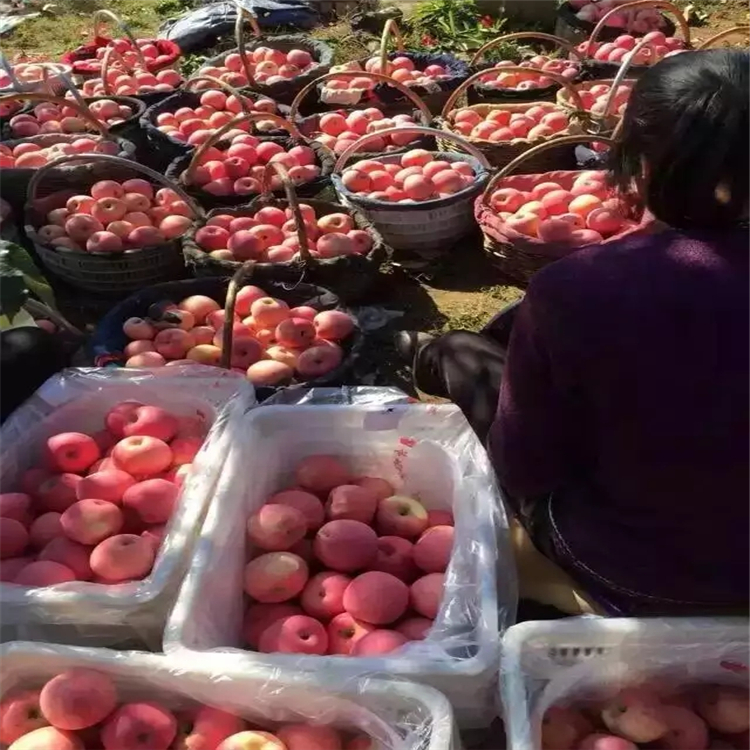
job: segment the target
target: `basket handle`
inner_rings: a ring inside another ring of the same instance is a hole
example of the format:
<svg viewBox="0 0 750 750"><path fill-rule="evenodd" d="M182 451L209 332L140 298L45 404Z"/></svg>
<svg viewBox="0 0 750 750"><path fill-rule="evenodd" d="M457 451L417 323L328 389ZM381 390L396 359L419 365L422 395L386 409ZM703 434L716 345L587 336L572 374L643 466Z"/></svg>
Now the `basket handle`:
<svg viewBox="0 0 750 750"><path fill-rule="evenodd" d="M569 41L557 36L540 32L518 32L501 36L484 44L474 55L469 62L470 67L476 65L484 56L488 51L501 43L519 39L535 39L549 41L554 43L567 52L575 57L578 61L582 61L582 56Z"/></svg>
<svg viewBox="0 0 750 750"><path fill-rule="evenodd" d="M576 88L572 83L563 77L553 73L530 67L508 66L510 67L495 67L479 71L471 75L452 92L445 104L440 116L447 121L448 115L458 99L468 88L473 82L488 74L507 72L533 73L541 77L548 77L567 91L573 103L577 109L583 109L583 104Z"/></svg>
<svg viewBox="0 0 750 750"><path fill-rule="evenodd" d="M403 37L397 24L394 19L388 19L384 25L383 31L381 36L379 53L380 61L380 71L383 72L387 70L388 40L391 35L396 39L396 50L399 52L405 52L405 47Z"/></svg>
<svg viewBox="0 0 750 750"><path fill-rule="evenodd" d="M502 179L508 176L519 166L524 162L540 153L553 147L566 145L579 144L593 141L603 143L611 146L615 143L612 139L593 135L574 135L570 136L563 136L536 146L523 153L511 161L496 173L487 184L481 198L482 203L487 205L488 199L497 183Z"/></svg>
<svg viewBox="0 0 750 750"><path fill-rule="evenodd" d="M298 240L300 245L300 257L304 264L315 262L308 246L308 240L306 228L294 186L284 165L274 162L268 162L265 167L262 183L262 198L272 199L271 179L273 171L281 179L293 217Z"/></svg>
<svg viewBox="0 0 750 750"><path fill-rule="evenodd" d="M101 37L101 29L102 25L105 21L114 24L129 40L134 50L138 56L142 66L147 70L147 63L128 24L112 12L106 9L98 9L93 15L93 19L94 25L93 29L95 38Z"/></svg>
<svg viewBox="0 0 750 750"><path fill-rule="evenodd" d="M618 87L620 86L637 55L643 47L650 47L653 51L653 46L651 43L641 39L625 57L611 85L610 90L605 105L603 116L607 117L611 115L611 111Z"/></svg>
<svg viewBox="0 0 750 750"><path fill-rule="evenodd" d="M102 62L101 75L104 90L107 95L112 95L112 91L108 79L108 75L112 58L116 58L122 65L125 71L132 74L136 69L132 66L128 66L128 65L122 56L113 46L109 46L106 51Z"/></svg>
<svg viewBox="0 0 750 750"><path fill-rule="evenodd" d="M726 38L736 35L746 35L750 34L750 25L739 25L723 31L711 37L707 40L699 44L695 49L698 50L702 50L710 48L716 43L722 41Z"/></svg>
<svg viewBox="0 0 750 750"><path fill-rule="evenodd" d="M592 31L588 41L589 43L587 49L590 55L591 47L605 26L608 19L615 13L631 9L652 7L667 11L673 15L679 26L686 44L690 45L690 29L686 19L677 6L667 0L637 0L613 8L604 14L600 19Z"/></svg>
<svg viewBox="0 0 750 750"><path fill-rule="evenodd" d="M270 120L278 124L280 128L287 130L295 140L302 141L302 138L297 129L292 123L276 115L268 113L252 113L247 115L243 114L236 117L217 130L202 144L193 152L191 159L185 171L181 177L182 181L190 177L204 153L218 141L227 132L243 122L253 122L263 120Z"/></svg>
<svg viewBox="0 0 750 750"><path fill-rule="evenodd" d="M196 218L203 218L205 214L202 208L178 185L172 182L158 172L137 162L127 160L117 156L101 154L78 154L59 157L36 170L32 176L27 189L27 203L35 202L37 188L46 171L56 167L75 162L99 160L115 165L127 167L144 174L158 183L175 191L188 205L194 213Z"/></svg>
<svg viewBox="0 0 750 750"><path fill-rule="evenodd" d="M61 107L70 107L76 110L78 115L88 122L104 138L108 137L108 130L105 125L95 118L87 108L81 108L78 104L66 99L37 92L18 92L20 93L11 94L0 97L0 104L21 99L25 99L29 101L48 102Z"/></svg>
<svg viewBox="0 0 750 750"><path fill-rule="evenodd" d="M365 144L375 138L387 135L413 133L436 137L454 142L480 163L487 170L492 169L490 164L483 153L458 135L447 131L440 131L430 128L419 126L408 126L388 129L364 135L342 152L335 164L333 170L334 174L340 171L349 159L353 155Z"/></svg>
<svg viewBox="0 0 750 750"><path fill-rule="evenodd" d="M255 81L251 69L250 64L245 47L245 18L250 23L254 36L258 39L261 35L261 31L256 16L236 2L237 12L237 16L235 24L235 37L238 49L245 75L248 81L248 85L255 85Z"/></svg>
<svg viewBox="0 0 750 750"><path fill-rule="evenodd" d="M422 99L407 87L399 82L384 74L361 71L342 71L337 73L327 73L310 82L298 92L291 104L288 119L293 122L296 118L299 107L306 96L321 82L335 78L343 77L350 78L367 78L381 82L393 87L406 96L409 100L422 114L426 125L431 124L432 116L429 109Z"/></svg>
<svg viewBox="0 0 750 750"><path fill-rule="evenodd" d="M22 91L25 89L24 85L18 79L15 74L13 66L2 51L0 51L0 65L10 78L13 89L17 91Z"/></svg>
<svg viewBox="0 0 750 750"><path fill-rule="evenodd" d="M54 65L45 62L38 65L43 66L43 76L45 84L51 96L56 96L49 81L50 71L55 75L57 75L66 87L67 91L73 98L80 108L84 110L94 117L88 105L75 84L65 71L57 71Z"/></svg>
<svg viewBox="0 0 750 750"><path fill-rule="evenodd" d="M243 114L251 114L252 112L245 97L234 87L216 78L205 75L196 75L187 80L183 85L183 90L189 91L192 83L203 80L208 81L218 88L222 89L232 95L236 97L240 105Z"/></svg>
<svg viewBox="0 0 750 750"><path fill-rule="evenodd" d="M222 348L219 366L229 371L231 363L231 353L233 341L234 327L233 325L237 294L243 281L251 276L255 266L255 261L249 260L243 263L235 272L228 284L224 309L225 316L222 328Z"/></svg>

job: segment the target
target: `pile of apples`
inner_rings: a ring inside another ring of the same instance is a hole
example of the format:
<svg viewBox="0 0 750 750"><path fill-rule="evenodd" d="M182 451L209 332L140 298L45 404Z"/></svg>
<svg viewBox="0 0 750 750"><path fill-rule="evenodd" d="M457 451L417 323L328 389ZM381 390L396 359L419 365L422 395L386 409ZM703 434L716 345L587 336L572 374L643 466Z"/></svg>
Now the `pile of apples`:
<svg viewBox="0 0 750 750"><path fill-rule="evenodd" d="M260 193L266 163L278 163L284 167L295 186L302 185L315 179L321 174L321 168L317 165L315 150L303 145L292 146L288 151L277 142L263 141L238 129L232 129L226 133L221 143L229 146L223 150L217 147L210 147L202 156L196 168L182 176L186 183L198 187L215 196L240 196ZM280 190L282 185L278 176L271 177L272 190Z"/></svg>
<svg viewBox="0 0 750 750"><path fill-rule="evenodd" d="M43 83L44 67L35 63L18 63L12 66L13 72L16 78L19 82L28 86ZM11 78L5 70L0 69L0 89L11 88L14 84Z"/></svg>
<svg viewBox="0 0 750 750"><path fill-rule="evenodd" d="M269 85L293 79L307 71L317 64L309 52L299 49L294 49L286 53L278 49L262 46L252 51L248 50L248 55L250 62L250 71L254 82ZM249 84L239 53L233 52L225 57L223 65L208 66L202 67L198 74L214 77L235 87L243 87Z"/></svg>
<svg viewBox="0 0 750 750"><path fill-rule="evenodd" d="M580 88L578 92L585 110L602 116L605 112L611 89L611 85L604 83L592 85L589 89ZM633 87L633 83L622 83L618 87L613 100L610 114L622 116L624 113Z"/></svg>
<svg viewBox="0 0 750 750"><path fill-rule="evenodd" d="M65 141L44 147L35 143L29 142L20 143L12 148L0 142L0 168L19 168L36 169L64 155L83 154L89 153L94 154L119 155L119 148L116 142L94 136L83 136L73 141Z"/></svg>
<svg viewBox="0 0 750 750"><path fill-rule="evenodd" d="M80 667L61 671L40 687L15 691L0 704L0 742L10 750L83 750L87 748L103 748L110 750L341 750L374 750L376 744L368 735L341 732L329 726L292 723L277 725L272 733L264 731L233 713L204 705L174 710L155 700L141 700L119 694L118 687L107 674L90 668Z"/></svg>
<svg viewBox="0 0 750 750"><path fill-rule="evenodd" d="M747 689L722 685L698 684L671 691L665 690L665 686L645 682L621 690L609 700L589 701L579 706L552 706L542 720L542 750L636 750L640 747L666 748L672 750L706 750L710 748L724 748L740 750L750 747L749 723L750 711Z"/></svg>
<svg viewBox="0 0 750 750"><path fill-rule="evenodd" d="M605 27L616 28L628 28L635 33L644 34L660 28L665 24L665 20L661 13L655 8L643 8L635 11L627 10L620 13L614 13L605 23ZM608 11L632 1L633 0L568 0L568 4L576 13L578 19L595 25Z"/></svg>
<svg viewBox="0 0 750 750"><path fill-rule="evenodd" d="M200 104L196 107L182 107L173 112L163 112L156 117L156 124L158 129L175 140L195 146L201 145L212 135L214 131L225 125L240 114L243 110L243 104L252 112L276 114L279 108L273 100L261 97L255 101L247 96L237 97L215 89L203 91L200 97ZM254 126L261 132L278 129L278 125L272 122L258 121ZM236 128L246 132L250 127L248 123L241 123Z"/></svg>
<svg viewBox="0 0 750 750"><path fill-rule="evenodd" d="M344 171L341 177L344 187L351 192L365 196L372 200L402 203L422 202L449 196L466 188L475 182L475 174L470 164L462 161L449 162L438 159L431 153L422 149L412 149L401 156L397 162L384 163L378 160L360 160Z"/></svg>
<svg viewBox="0 0 750 750"><path fill-rule="evenodd" d="M451 113L449 117L452 129L460 134L495 143L512 141L516 139L526 139L531 141L566 134L570 125L570 116L565 110L552 104L537 104L522 112L513 112L503 109L494 109L487 112L484 116L472 108L461 108Z"/></svg>
<svg viewBox="0 0 750 750"><path fill-rule="evenodd" d="M652 43L644 46L634 55L633 64L638 65L652 65L663 59L686 51L684 40L676 37L666 37L662 31L654 31L647 33L641 40L629 34L621 35L611 42L586 41L577 46L577 52L601 62L621 63L634 47L643 40Z"/></svg>
<svg viewBox="0 0 750 750"><path fill-rule="evenodd" d="M11 116L18 111L23 108L24 104L20 101L8 101L0 105L0 118L7 118Z"/></svg>
<svg viewBox="0 0 750 750"><path fill-rule="evenodd" d="M490 205L498 214L508 228L532 238L537 238L545 242L565 242L575 246L595 244L635 226L635 222L625 217L620 201L610 196L604 171L585 171L573 180L570 189L565 189L558 183L547 181L540 182L527 192L508 187L495 190L490 197Z"/></svg>
<svg viewBox="0 0 750 750"><path fill-rule="evenodd" d="M522 91L543 88L553 85L552 79L533 73L528 74L515 72L503 73L489 73L478 80L485 86L495 89L512 89ZM574 80L580 72L580 67L577 62L540 54L518 63L506 60L491 64L493 68L506 67L517 67L532 68L557 74L568 80Z"/></svg>
<svg viewBox="0 0 750 750"><path fill-rule="evenodd" d="M236 217L228 214L214 215L195 235L196 243L212 257L222 260L236 261L283 262L297 259L300 247L295 224L291 210L272 207L264 207L251 216ZM310 253L315 258L330 258L358 254L367 254L373 247L372 237L365 231L357 229L352 218L344 213L333 213L317 218L314 209L306 204L301 204L300 208L305 225Z"/></svg>
<svg viewBox="0 0 750 750"><path fill-rule="evenodd" d="M15 138L31 137L39 134L60 133L71 134L84 132L91 129L89 122L79 116L77 108L61 106L51 103L42 103L35 106L32 113L18 114L11 118L9 125ZM96 120L109 127L123 122L132 117L134 113L130 106L118 103L111 99L100 99L89 104L88 108Z"/></svg>
<svg viewBox="0 0 750 750"><path fill-rule="evenodd" d="M339 343L348 338L354 330L354 320L346 313L334 310L320 312L309 306L290 307L283 301L269 296L257 286L246 286L239 290L236 299L230 365L233 370L243 373L255 386L277 386L289 384L294 378L303 381L323 376L338 367L343 359L343 351ZM177 306L170 302L161 305L159 318L129 318L122 329L131 342L125 346L126 367L154 367L191 364L218 365L221 358L225 312L214 299L201 295L195 295L182 300Z"/></svg>
<svg viewBox="0 0 750 750"><path fill-rule="evenodd" d="M132 68L141 64L141 58L135 50L130 40L123 38L114 39L106 46L97 47L94 58L76 61L75 65L76 73L83 73L90 74L101 70L108 47L113 47L121 56L124 63ZM172 64L173 60L171 55L161 54L155 39L136 39L137 45L150 70L158 70Z"/></svg>
<svg viewBox="0 0 750 750"><path fill-rule="evenodd" d="M48 223L39 228L37 233L42 241L56 247L102 254L111 254L139 248L154 246L183 235L193 223L193 210L173 189L163 188L156 191L147 180L135 178L120 183L114 180L104 180L93 184L88 193L70 197L64 207L50 211L47 216Z"/></svg>
<svg viewBox="0 0 750 750"><path fill-rule="evenodd" d="M337 154L342 153L364 135L398 127L405 127L418 125L410 114L399 114L387 119L378 108L368 108L366 109L356 109L347 113L343 111L327 113L319 116L318 125L320 132L313 135L314 139L319 141ZM362 148L370 152L388 152L404 147L418 138L418 134L408 133L394 134L371 140Z"/></svg>
<svg viewBox="0 0 750 750"><path fill-rule="evenodd" d="M170 93L176 90L184 81L182 75L173 69L169 68L153 73L146 70L136 68L129 73L120 66L112 65L108 71L107 77L108 91L103 78L92 78L83 82L82 89L84 96L91 97L111 95L126 96L133 96L154 93Z"/></svg>
<svg viewBox="0 0 750 750"><path fill-rule="evenodd" d="M380 57L371 57L365 62L364 71L374 73L379 73L390 76L394 80L407 86L421 86L432 87L435 82L451 78L450 74L443 66L435 64L426 66L423 70L419 70L411 59L402 55L386 62L385 70L382 69ZM339 91L345 90L366 92L378 85L379 81L365 77L357 77L343 76L325 81L324 90ZM356 60L330 68L332 73L364 70Z"/></svg>
<svg viewBox="0 0 750 750"><path fill-rule="evenodd" d="M244 570L244 592L252 599L244 616L243 637L250 647L264 653L299 653L320 655L373 656L390 653L410 641L422 640L431 628L442 602L445 576L453 548L453 515L446 511L428 511L417 499L395 494L393 486L383 478L354 476L342 459L328 455L310 455L296 466L294 488L275 493L247 522L247 539L254 554Z"/></svg>
<svg viewBox="0 0 750 750"><path fill-rule="evenodd" d="M33 587L44 587L76 580L112 585L148 577L192 463L205 438L207 427L198 417L179 417L162 408L133 401L116 404L104 417L102 430L91 435L80 432L57 433L46 440L44 462L21 475L19 491L0 494L0 581Z"/></svg>

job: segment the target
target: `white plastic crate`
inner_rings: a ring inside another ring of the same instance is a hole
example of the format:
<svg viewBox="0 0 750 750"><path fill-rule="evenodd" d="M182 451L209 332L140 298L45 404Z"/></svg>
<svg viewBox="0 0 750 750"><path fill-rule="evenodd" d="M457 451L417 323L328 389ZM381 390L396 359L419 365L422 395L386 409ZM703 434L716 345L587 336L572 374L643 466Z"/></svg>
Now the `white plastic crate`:
<svg viewBox="0 0 750 750"><path fill-rule="evenodd" d="M233 425L242 437L234 440L192 562L165 632L165 650L232 651L238 663L251 670L261 666L339 675L342 680L365 674L390 674L429 684L447 694L461 726L484 726L496 713L496 672L500 634L515 616L515 570L510 552L507 519L486 453L457 407L416 404L379 405L371 402L367 405L261 406ZM428 509L453 509L456 537L442 607L429 638L382 657L309 656L290 654L263 654L245 650L241 637L246 519L273 493L289 485L296 463L306 455L328 453L346 458L354 472L387 478L399 493L417 496Z"/></svg>
<svg viewBox="0 0 750 750"><path fill-rule="evenodd" d="M342 730L367 734L377 741L378 750L460 750L450 705L438 691L404 682L372 679L341 685L323 678L267 669L245 674L236 670L236 659L204 655L187 661L162 655L139 652L122 652L36 643L14 642L0 646L0 657L3 667L0 677L0 701L18 689L37 688L61 671L72 668L91 668L112 676L122 701L158 701L174 711L200 704L209 705L238 715L271 730L277 723L300 722L330 725Z"/></svg>
<svg viewBox="0 0 750 750"><path fill-rule="evenodd" d="M541 718L551 705L595 692L598 697L644 677L659 677L671 682L707 682L748 686L748 667L750 663L748 621L741 618L582 618L524 623L511 627L503 637L500 685L509 750L539 750Z"/></svg>
<svg viewBox="0 0 750 750"><path fill-rule="evenodd" d="M142 370L115 368L74 368L52 377L5 422L0 433L0 486L4 492L18 490L17 481L24 470L41 464L45 438L62 431L94 432L102 429L105 413L117 403L130 399L164 407L180 416L202 416L213 427L193 464L150 575L145 580L112 586L77 581L39 589L0 582L3 640L46 640L86 645L108 645L130 641L145 641L153 648L159 648L165 620L174 599L227 452L227 423L255 404L254 390L244 377L212 367L190 366Z"/></svg>

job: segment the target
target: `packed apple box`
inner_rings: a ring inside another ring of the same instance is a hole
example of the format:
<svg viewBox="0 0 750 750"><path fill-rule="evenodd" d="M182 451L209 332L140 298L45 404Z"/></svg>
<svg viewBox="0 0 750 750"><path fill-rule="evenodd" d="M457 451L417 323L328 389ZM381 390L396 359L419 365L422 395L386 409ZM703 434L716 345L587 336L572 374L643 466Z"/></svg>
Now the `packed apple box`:
<svg viewBox="0 0 750 750"><path fill-rule="evenodd" d="M614 13L605 22L605 26L612 28L630 28L634 33L643 34L661 28L665 23L664 17L654 6L635 10L628 9L619 13ZM578 19L591 23L597 23L607 12L632 1L633 0L568 0L568 3L575 12Z"/></svg>
<svg viewBox="0 0 750 750"><path fill-rule="evenodd" d="M542 721L542 750L635 750L640 747L668 750L706 750L710 748L744 750L750 747L750 707L748 690L733 686L705 684L685 685L682 689L669 691L657 683L642 683L625 688L608 700L600 701L588 700L577 705L553 706L547 710Z"/></svg>
<svg viewBox="0 0 750 750"><path fill-rule="evenodd" d="M172 63L172 57L161 53L155 39L136 39L137 51L130 40L123 38L117 38L110 41L108 45L98 47L93 58L76 61L76 69L78 73L92 74L102 70L105 56L108 48L111 47L121 55L124 64L134 67L142 63L141 56L144 60L149 69L160 69Z"/></svg>
<svg viewBox="0 0 750 750"><path fill-rule="evenodd" d="M65 431L46 439L44 463L24 472L15 491L0 494L0 581L39 588L75 580L111 585L148 577L193 461L203 443L208 427L198 417L178 417L163 408L128 400L111 408L104 418L101 430L92 434Z"/></svg>
<svg viewBox="0 0 750 750"><path fill-rule="evenodd" d="M477 180L473 167L466 161L444 161L424 149L413 149L403 154L397 161L383 162L377 159L369 159L356 162L342 173L341 179L344 187L351 192L370 199L396 203L412 203L447 197L456 193L473 184Z"/></svg>
<svg viewBox="0 0 750 750"><path fill-rule="evenodd" d="M90 123L81 117L78 106L60 106L49 102L36 105L31 113L18 114L11 118L9 124L14 138L23 138L41 134L58 133L79 133L91 129ZM91 103L88 108L94 118L105 125L112 126L125 121L134 115L133 109L126 104L120 104L110 99L105 98Z"/></svg>
<svg viewBox="0 0 750 750"><path fill-rule="evenodd" d="M570 114L552 104L543 103L532 107L522 112L505 109L493 109L482 115L475 109L469 107L459 109L448 116L453 130L461 134L495 143L512 141L516 139L525 139L532 140L567 134L570 126Z"/></svg>
<svg viewBox="0 0 750 750"><path fill-rule="evenodd" d="M299 259L300 243L292 210L267 206L248 216L233 216L229 214L215 214L195 234L195 242L213 258L238 261L251 260L274 263ZM309 251L313 258L337 258L347 255L367 255L372 249L373 243L371 235L362 229L356 229L353 219L346 213L332 213L318 218L313 207L302 202L299 207L304 221Z"/></svg>
<svg viewBox="0 0 750 750"><path fill-rule="evenodd" d="M506 227L521 234L547 242L566 242L576 246L594 244L635 226L635 222L627 218L624 206L611 192L606 184L606 174L601 171L584 171L574 178L569 189L563 188L561 184L544 179L528 190L524 191L509 187L497 189L490 195L489 204L503 220Z"/></svg>
<svg viewBox="0 0 750 750"><path fill-rule="evenodd" d="M510 89L522 91L548 87L555 83L551 78L532 73L512 72L489 73L478 80L488 88L499 89ZM580 66L577 62L541 54L537 54L519 63L505 59L491 64L493 68L513 67L532 68L557 74L568 80L574 80L580 72Z"/></svg>
<svg viewBox="0 0 750 750"><path fill-rule="evenodd" d="M586 41L578 45L577 49L581 54L590 56L599 61L618 63L623 62L626 57L635 47L638 42L645 41L649 43L636 52L632 62L636 65L652 65L662 59L686 51L685 41L676 37L666 37L662 31L653 31L644 35L641 39L628 34L621 35L611 42Z"/></svg>
<svg viewBox="0 0 750 750"><path fill-rule="evenodd" d="M234 316L230 367L244 374L255 386L278 386L288 384L294 379L308 380L328 374L343 362L342 344L353 332L355 325L351 316L338 310L319 311L309 306L290 307L283 301L269 296L258 286L245 286L237 292ZM131 341L125 347L126 367L155 367L190 364L218 365L222 357L223 331L226 313L215 300L203 295L192 295L176 304L166 301L156 306L163 312L159 320L131 318L124 322L123 331Z"/></svg>
<svg viewBox="0 0 750 750"><path fill-rule="evenodd" d="M332 67L330 73L336 73L361 70L372 73L380 73L390 76L396 81L407 86L424 86L429 88L439 81L448 79L452 76L443 66L436 64L428 65L420 70L410 58L403 56L398 56L386 62L384 70L379 56L369 58L365 63L363 68L358 62L354 61ZM379 85L377 80L366 77L341 76L327 80L324 85L324 90L335 91L349 91L365 93Z"/></svg>
<svg viewBox="0 0 750 750"><path fill-rule="evenodd" d="M39 688L12 691L0 705L0 742L10 750L82 750L93 747L114 750L374 750L375 743L368 735L351 732L341 732L329 726L300 723L289 723L267 727L270 731L235 714L206 705L174 710L158 701L133 700L121 694L109 676L97 670L79 667L62 671Z"/></svg>
<svg viewBox="0 0 750 750"><path fill-rule="evenodd" d="M392 485L380 477L353 477L343 460L327 455L313 455L302 460L296 467L294 488L275 493L247 520L247 540L251 558L244 570L244 592L250 597L242 633L249 647L264 653L297 653L323 655L370 656L390 653L410 641L424 639L437 615L443 595L444 580L453 547L453 515L447 511L427 511L417 499L395 494Z"/></svg>
<svg viewBox="0 0 750 750"><path fill-rule="evenodd" d="M20 143L12 147L0 143L0 168L16 168L37 169L62 156L80 154L95 154L118 155L120 149L116 142L96 136L83 135L72 141L61 138L60 142L46 146L29 142ZM54 132L46 135L55 136Z"/></svg>
<svg viewBox="0 0 750 750"><path fill-rule="evenodd" d="M299 49L293 49L288 52L263 46L248 53L250 73L254 82L269 85L293 79L313 68L317 64L309 52ZM224 57L223 65L211 65L202 67L198 74L214 77L234 87L248 86L249 82L239 53L233 52Z"/></svg>
<svg viewBox="0 0 750 750"><path fill-rule="evenodd" d="M55 247L98 254L112 254L160 244L183 235L193 223L193 210L174 189L166 188L156 189L146 180L135 178L120 182L113 180L103 180L92 185L88 192L69 198L64 207L54 209L47 214L47 223L39 228L37 233L41 241Z"/></svg>
<svg viewBox="0 0 750 750"><path fill-rule="evenodd" d="M263 113L278 114L278 106L273 100L262 97L253 98L247 95L227 94L216 89L209 89L200 94L199 106L193 107L181 107L172 112L163 112L157 115L156 120L157 129L175 140L186 143L191 146L199 146L208 140L216 130L225 125L244 111L255 113ZM263 132L278 129L278 125L272 121L260 121L254 125L257 130ZM235 130L245 133L249 128L249 123L237 123ZM195 81L194 87L199 90L211 85L208 81ZM226 137L231 140L236 134L232 133Z"/></svg>
<svg viewBox="0 0 750 750"><path fill-rule="evenodd" d="M364 135L399 127L403 128L418 125L411 114L399 114L387 118L380 109L373 108L357 109L347 112L333 112L321 115L318 122L319 132L313 133L313 138L338 154L342 153ZM389 152L406 146L419 136L414 133L405 132L391 134L369 140L364 148L372 152Z"/></svg>
<svg viewBox="0 0 750 750"><path fill-rule="evenodd" d="M269 163L277 163L286 168L290 179L297 186L307 183L321 175L314 150L304 145L294 145L287 149L277 142L260 140L256 137L242 131L242 127L225 132L219 145L223 147L211 146L199 157L197 167L184 174L185 181L215 196L248 195L260 193L265 167ZM280 177L275 176L271 178L271 188L278 191L281 187Z"/></svg>

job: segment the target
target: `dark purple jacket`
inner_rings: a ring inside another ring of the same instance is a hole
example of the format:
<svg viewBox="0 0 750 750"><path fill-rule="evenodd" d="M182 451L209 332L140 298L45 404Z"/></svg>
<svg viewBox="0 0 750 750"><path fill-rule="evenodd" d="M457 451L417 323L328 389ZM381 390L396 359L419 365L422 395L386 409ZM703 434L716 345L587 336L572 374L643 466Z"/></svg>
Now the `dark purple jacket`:
<svg viewBox="0 0 750 750"><path fill-rule="evenodd" d="M658 235L627 238L616 244L584 249L536 274L515 319L496 418L488 442L501 482L513 497L525 498L552 495L543 511L554 558L613 613L678 613L748 604L749 501L748 494L749 325L748 282L749 235L746 229L720 233L667 231Z"/></svg>

